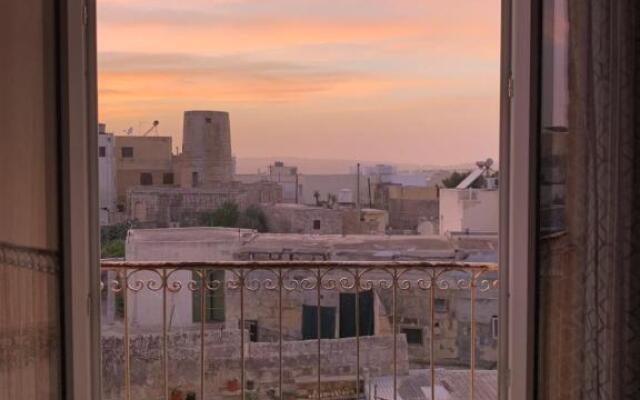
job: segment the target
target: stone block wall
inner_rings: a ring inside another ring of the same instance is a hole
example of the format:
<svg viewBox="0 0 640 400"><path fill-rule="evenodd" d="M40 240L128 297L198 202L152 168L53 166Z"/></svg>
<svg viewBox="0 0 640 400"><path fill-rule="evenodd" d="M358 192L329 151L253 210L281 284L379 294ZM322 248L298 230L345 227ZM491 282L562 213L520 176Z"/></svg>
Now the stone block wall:
<svg viewBox="0 0 640 400"><path fill-rule="evenodd" d="M251 343L248 339L248 332L245 331L245 383L249 398L271 398L279 393L280 367L280 357L282 357L283 394L285 398L292 398L309 386L309 382L315 382L319 363L321 375L326 382L337 378L352 379L355 386L356 372L356 338L322 340L318 350L318 340L294 341L283 341L281 349L278 342ZM205 332L205 391L210 398L240 398L241 360L240 330L218 330ZM162 364L163 356L162 335L154 333L147 335L137 335L130 338L131 370L131 391L133 399L161 399L163 395L163 379ZM169 390L178 389L184 392L199 393L200 375L201 338L199 331L171 332L168 338L168 364ZM102 336L102 400L123 399L124 381L124 358L123 337L119 335ZM365 371L372 376L382 376L393 374L393 336L360 337L360 366L362 375ZM409 368L405 335L398 335L396 339L397 371L399 375L406 375Z"/></svg>

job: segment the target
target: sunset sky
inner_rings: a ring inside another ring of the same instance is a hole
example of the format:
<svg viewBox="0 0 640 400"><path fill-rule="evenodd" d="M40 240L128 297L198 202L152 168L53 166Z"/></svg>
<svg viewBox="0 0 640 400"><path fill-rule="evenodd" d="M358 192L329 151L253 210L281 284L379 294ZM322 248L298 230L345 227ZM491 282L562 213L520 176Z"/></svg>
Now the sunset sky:
<svg viewBox="0 0 640 400"><path fill-rule="evenodd" d="M498 156L498 99L500 0L98 0L99 96L100 121L107 123L108 130L117 134L132 126L137 133L147 129L153 120L160 120L159 134L174 136L174 147L181 144L183 110L199 109L221 110L230 112L233 151L238 158L280 156L434 164L453 164Z"/></svg>

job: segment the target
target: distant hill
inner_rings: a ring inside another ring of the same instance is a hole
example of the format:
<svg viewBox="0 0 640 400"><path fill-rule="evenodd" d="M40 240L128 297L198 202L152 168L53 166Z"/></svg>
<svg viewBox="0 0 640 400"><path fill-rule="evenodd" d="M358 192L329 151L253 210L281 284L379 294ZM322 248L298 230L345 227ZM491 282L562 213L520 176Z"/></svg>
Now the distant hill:
<svg viewBox="0 0 640 400"><path fill-rule="evenodd" d="M274 161L281 161L288 165L297 166L301 174L345 174L350 172L355 167L358 160L324 159L313 159L297 157L247 157L237 159L237 173L242 174L254 174L259 170L266 173L268 166L273 164ZM378 164L388 164L396 166L398 171L407 170L431 170L435 169L454 170L466 170L476 168L474 163L470 163L450 165L416 164L381 161L360 160L362 167Z"/></svg>

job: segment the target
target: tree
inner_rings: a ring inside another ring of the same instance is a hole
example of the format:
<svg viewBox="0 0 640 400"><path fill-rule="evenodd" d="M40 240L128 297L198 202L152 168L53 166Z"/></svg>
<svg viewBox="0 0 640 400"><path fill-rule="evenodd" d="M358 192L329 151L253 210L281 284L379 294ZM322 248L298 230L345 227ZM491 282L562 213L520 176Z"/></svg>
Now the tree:
<svg viewBox="0 0 640 400"><path fill-rule="evenodd" d="M240 214L238 206L235 202L231 201L226 201L218 208L214 211L206 215L206 223L208 226L229 227L237 227Z"/></svg>
<svg viewBox="0 0 640 400"><path fill-rule="evenodd" d="M123 258L125 255L125 241L120 239L116 239L107 242L101 245L101 258L105 259L106 258Z"/></svg>
<svg viewBox="0 0 640 400"><path fill-rule="evenodd" d="M238 227L243 228L254 229L260 232L268 232L268 227L267 218L264 212L260 207L255 205L251 205L240 215L238 223Z"/></svg>
<svg viewBox="0 0 640 400"><path fill-rule="evenodd" d="M316 206L320 206L320 192L317 190L315 190L313 194L314 199L315 197Z"/></svg>
<svg viewBox="0 0 640 400"><path fill-rule="evenodd" d="M244 211L240 211L238 206L234 201L229 201L224 203L214 211L203 215L202 224L206 226L217 227L234 227L239 228L254 229L260 232L268 232L268 223L267 218L263 210L257 205L248 206Z"/></svg>
<svg viewBox="0 0 640 400"><path fill-rule="evenodd" d="M130 225L127 221L124 223L116 224L112 225L102 226L100 230L101 254L101 258L123 258L125 255L125 242Z"/></svg>
<svg viewBox="0 0 640 400"><path fill-rule="evenodd" d="M128 230L130 229L130 224L127 222L111 225L102 226L100 229L100 237L101 243L106 243L113 240L125 240L127 235Z"/></svg>

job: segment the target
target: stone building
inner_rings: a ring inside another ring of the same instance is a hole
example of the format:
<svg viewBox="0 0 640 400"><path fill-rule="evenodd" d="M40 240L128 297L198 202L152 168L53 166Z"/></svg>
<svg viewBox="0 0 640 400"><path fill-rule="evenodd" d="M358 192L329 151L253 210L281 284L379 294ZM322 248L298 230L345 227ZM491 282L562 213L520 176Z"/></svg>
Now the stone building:
<svg viewBox="0 0 640 400"><path fill-rule="evenodd" d="M338 210L324 207L307 206L299 204L274 204L272 205L266 205L262 207L267 218L270 232L279 233L322 234L341 234L343 230L342 212Z"/></svg>
<svg viewBox="0 0 640 400"><path fill-rule="evenodd" d="M176 185L172 156L172 138L168 136L115 136L116 181L117 193L117 203L120 211L127 211L127 193L130 188L141 186L170 187Z"/></svg>
<svg viewBox="0 0 640 400"><path fill-rule="evenodd" d="M375 206L380 209L387 210L389 214L389 228L395 231L416 231L420 225L426 222L430 223L434 226L432 230L435 234L438 230L439 189L434 186L404 186L400 184L390 183L382 183L375 186Z"/></svg>
<svg viewBox="0 0 640 400"><path fill-rule="evenodd" d="M251 260L441 260L496 261L497 237L452 239L440 236L419 237L405 236L335 235L261 234L251 230L212 228L181 228L177 229L136 229L129 232L126 247L126 260L142 261ZM430 359L430 341L432 333L436 344L435 355L440 365L467 367L470 357L470 292L457 284L469 274L465 272L449 272L443 277L451 288L436 291L434 329L432 330L427 292L416 287L418 280L427 276L422 272L413 271L405 273L405 278L413 283L411 289L398 291L396 300L397 332L405 335L410 350L409 362L417 368L424 367ZM298 290L285 293L280 309L277 293L261 287L244 298L244 315L246 327L256 341L274 341L281 330L286 340L299 340L311 337L317 328L308 318L318 312L317 292ZM496 289L477 292L475 321L478 335L476 350L478 367L495 368L497 357L498 294ZM323 338L344 338L353 334L353 289L342 289L338 286L335 290L322 290L321 309ZM361 312L371 330L361 330L362 335L384 336L391 333L393 309L392 290L376 286L360 299ZM238 327L240 316L240 291L221 288L208 295L206 321L209 328L224 329ZM130 322L140 333L159 328L160 293L147 291L129 297ZM168 306L171 311L171 327L184 329L197 326L200 319L197 295L186 290L168 295ZM272 271L253 271L246 278L253 282L264 282L275 277ZM228 271L212 272L209 279L225 282L234 276ZM291 277L299 281L313 278L311 271L291 270ZM385 271L372 271L363 277L375 281L389 279ZM178 271L172 276L184 284L194 278L189 271ZM326 277L336 281L349 276L337 271ZM150 279L157 275L151 272L138 272L135 278ZM492 274L487 274L484 279L496 279ZM278 317L282 309L282 328Z"/></svg>
<svg viewBox="0 0 640 400"><path fill-rule="evenodd" d="M267 204L262 206L268 222L270 232L277 233L322 234L340 234L344 235L363 234L385 234L388 219L388 215L385 210L367 209L359 210L353 207L338 207L334 208L300 205L302 204Z"/></svg>
<svg viewBox="0 0 640 400"><path fill-rule="evenodd" d="M267 203L278 203L281 199L281 189L277 184L269 182L260 182L252 184L242 184L238 182L229 182L206 187L183 188L147 187L140 186L129 189L127 196L129 215L140 226L160 228L165 227L195 226L202 225L207 214L215 210L228 201L236 203L241 210L251 205Z"/></svg>
<svg viewBox="0 0 640 400"><path fill-rule="evenodd" d="M268 172L264 172L253 174L239 174L235 176L235 180L245 183L254 183L262 181L267 181L276 183L282 187L282 203L292 203L297 204L302 202L302 183L298 171L298 167L294 166L286 165L281 161L275 161L273 164L268 166Z"/></svg>
<svg viewBox="0 0 640 400"><path fill-rule="evenodd" d="M459 232L490 234L498 234L499 210L499 191L496 189L459 189L441 189L440 193L439 216L440 234L444 235Z"/></svg>
<svg viewBox="0 0 640 400"><path fill-rule="evenodd" d="M352 200L354 204L359 200L362 206L370 205L373 201L373 193L376 182L375 178L360 175L359 180L356 173L352 174L300 174L300 183L302 187L302 194L300 203L311 205L317 205L316 196L321 201L327 200L330 195L337 196L341 190L349 190L352 194Z"/></svg>
<svg viewBox="0 0 640 400"><path fill-rule="evenodd" d="M226 201L232 201L242 209L252 205L282 202L282 188L276 183L262 180L250 183L245 183L234 180L234 161L231 150L229 113L217 111L185 111L182 152L173 155L171 137L157 136L115 136L115 144L117 208L123 219L135 220L138 226L155 227L192 226L202 224L204 214L214 211ZM100 173L107 174L106 169Z"/></svg>
<svg viewBox="0 0 640 400"><path fill-rule="evenodd" d="M283 195L283 202L288 203L299 203L302 195L302 187L299 181L298 167L285 165L282 161L277 161L269 166L269 176L268 174L269 181L278 183L282 187Z"/></svg>
<svg viewBox="0 0 640 400"><path fill-rule="evenodd" d="M184 118L182 151L179 158L180 183L182 187L190 188L201 187L210 187L231 182L233 178L234 165L232 154L229 113L220 111L184 111Z"/></svg>
<svg viewBox="0 0 640 400"><path fill-rule="evenodd" d="M322 377L320 397L324 399L356 399L356 365L359 360L361 369L367 371L367 375L360 374L359 393L364 393L367 378L388 376L394 372L392 360L395 353L397 374L402 377L409 377L408 351L404 335L398 335L394 349L393 336L373 336L360 338L358 355L354 338L348 338L322 341L319 349L317 340L284 340L281 345L275 341L251 342L245 330L245 399L284 399L288 400L317 398L317 382L318 366ZM199 393L199 383L204 371L205 393L216 394L225 399L241 399L241 385L240 364L241 360L240 329L206 330L204 337L204 358L206 362L204 369L200 370L200 348L203 338L198 330L189 331L171 330L168 335L168 374L170 378L170 391L181 398ZM131 396L136 399L163 398L162 365L161 334L139 334L133 333L130 340L130 357L134 373L131 377ZM122 379L123 339L120 335L107 333L102 336L102 400L118 400L124 397L124 387ZM280 353L282 357L282 393L279 392L280 382ZM334 397L338 390L340 397Z"/></svg>
<svg viewBox="0 0 640 400"><path fill-rule="evenodd" d="M99 203L100 225L106 225L113 222L113 217L117 211L116 172L115 139L113 133L107 133L105 124L99 124L98 137L98 163L99 177L98 181L99 187Z"/></svg>
<svg viewBox="0 0 640 400"><path fill-rule="evenodd" d="M344 234L353 235L364 235L368 234L375 235L380 235L385 234L389 223L389 216L387 211L378 209L368 208L356 209L358 208L341 208Z"/></svg>

